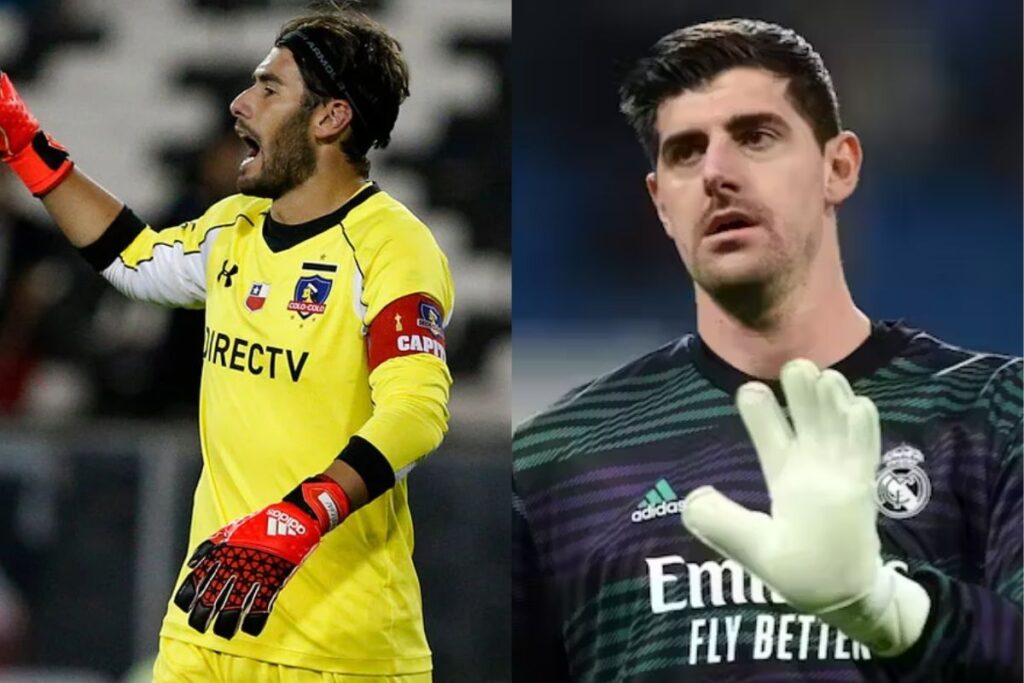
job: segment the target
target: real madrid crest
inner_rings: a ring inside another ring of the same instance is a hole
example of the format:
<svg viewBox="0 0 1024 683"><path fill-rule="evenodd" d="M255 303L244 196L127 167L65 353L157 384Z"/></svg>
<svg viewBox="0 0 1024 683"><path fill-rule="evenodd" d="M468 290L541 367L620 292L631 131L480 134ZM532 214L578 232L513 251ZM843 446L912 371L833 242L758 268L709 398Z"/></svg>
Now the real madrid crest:
<svg viewBox="0 0 1024 683"><path fill-rule="evenodd" d="M896 519L903 519L915 516L923 509L930 499L931 493L931 483L927 474L920 465L925 460L921 451L907 444L901 444L882 455L882 468L876 476L875 489L875 497L879 510L886 516Z"/></svg>

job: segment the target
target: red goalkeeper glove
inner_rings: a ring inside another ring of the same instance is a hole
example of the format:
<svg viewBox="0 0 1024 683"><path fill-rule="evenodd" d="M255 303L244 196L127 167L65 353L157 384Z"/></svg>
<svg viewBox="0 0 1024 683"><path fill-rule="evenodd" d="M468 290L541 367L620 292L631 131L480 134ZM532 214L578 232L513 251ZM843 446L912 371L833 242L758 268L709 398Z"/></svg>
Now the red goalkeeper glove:
<svg viewBox="0 0 1024 683"><path fill-rule="evenodd" d="M188 624L204 634L212 623L215 635L230 639L239 629L253 636L260 635L278 595L294 572L317 546L322 536L342 522L350 510L350 501L341 486L327 475L321 475L306 480L281 501L233 522L216 533L198 547L187 564L192 569L175 594L174 603L189 614Z"/></svg>
<svg viewBox="0 0 1024 683"><path fill-rule="evenodd" d="M0 159L12 169L35 196L41 197L54 188L69 175L74 166L65 148L41 131L37 120L28 109L6 74L0 72Z"/></svg>

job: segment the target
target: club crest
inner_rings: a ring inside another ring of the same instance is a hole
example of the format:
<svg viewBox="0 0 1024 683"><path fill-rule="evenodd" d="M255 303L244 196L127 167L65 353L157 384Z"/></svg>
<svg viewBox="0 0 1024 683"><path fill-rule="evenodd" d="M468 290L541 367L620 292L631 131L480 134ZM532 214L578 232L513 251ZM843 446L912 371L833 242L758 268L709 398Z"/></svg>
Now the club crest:
<svg viewBox="0 0 1024 683"><path fill-rule="evenodd" d="M298 279L294 292L293 300L288 303L288 310L296 312L301 318L305 319L315 314L323 314L326 308L326 301L332 287L332 281L317 275L303 276Z"/></svg>
<svg viewBox="0 0 1024 683"><path fill-rule="evenodd" d="M443 325L443 317L438 306L428 301L420 301L418 310L419 314L417 321L418 326L428 329L434 336L443 338L444 334Z"/></svg>
<svg viewBox="0 0 1024 683"><path fill-rule="evenodd" d="M932 487L928 475L920 465L924 460L924 456L918 449L906 444L901 444L882 455L882 468L876 476L875 497L878 508L884 515L894 519L906 519L916 515L929 503Z"/></svg>

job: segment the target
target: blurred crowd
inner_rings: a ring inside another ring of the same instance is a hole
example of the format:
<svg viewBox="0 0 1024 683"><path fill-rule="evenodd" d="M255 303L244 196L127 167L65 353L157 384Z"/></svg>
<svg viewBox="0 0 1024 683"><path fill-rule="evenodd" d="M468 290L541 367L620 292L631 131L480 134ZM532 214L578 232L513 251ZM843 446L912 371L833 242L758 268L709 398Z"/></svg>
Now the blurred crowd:
<svg viewBox="0 0 1024 683"><path fill-rule="evenodd" d="M24 191L6 168L0 169L0 415L55 421L78 415L131 417L136 416L194 416L197 403L203 321L201 311L167 310L126 300L109 286L84 262L53 224L38 214L25 212L9 199L9 192ZM197 158L187 163L183 189L153 221L154 226L171 226L195 217L216 201L234 192L234 181L243 146L228 126L208 141Z"/></svg>
<svg viewBox="0 0 1024 683"><path fill-rule="evenodd" d="M122 416L194 415L198 392L202 315L191 311L168 311L124 300L88 267L45 214L13 196L25 191L6 167L0 167L0 417L16 417L52 422L76 416ZM63 0L0 0L7 22L19 30L7 34L21 37L0 65L22 87L44 76L46 63L58 51L80 43L97 43L104 37L101 24L80 12L77 4ZM173 159L181 183L164 208L148 218L153 226L169 226L200 215L211 203L234 192L234 181L243 148L225 116L218 128L197 145Z"/></svg>

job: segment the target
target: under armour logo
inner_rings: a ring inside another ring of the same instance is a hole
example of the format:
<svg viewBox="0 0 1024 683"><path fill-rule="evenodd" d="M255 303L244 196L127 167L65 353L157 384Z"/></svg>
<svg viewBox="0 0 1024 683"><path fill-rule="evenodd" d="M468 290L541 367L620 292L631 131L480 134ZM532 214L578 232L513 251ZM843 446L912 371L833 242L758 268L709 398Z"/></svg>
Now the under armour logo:
<svg viewBox="0 0 1024 683"><path fill-rule="evenodd" d="M223 277L224 281L224 285L227 287L232 287L232 277L237 274L239 270L238 264L233 264L229 270L228 265L228 260L224 260L220 273L217 275L216 279L219 283Z"/></svg>

